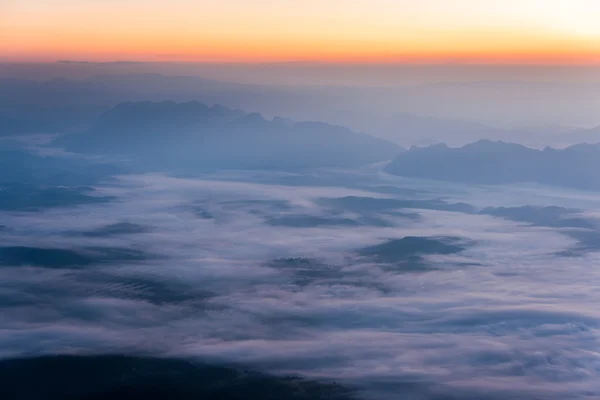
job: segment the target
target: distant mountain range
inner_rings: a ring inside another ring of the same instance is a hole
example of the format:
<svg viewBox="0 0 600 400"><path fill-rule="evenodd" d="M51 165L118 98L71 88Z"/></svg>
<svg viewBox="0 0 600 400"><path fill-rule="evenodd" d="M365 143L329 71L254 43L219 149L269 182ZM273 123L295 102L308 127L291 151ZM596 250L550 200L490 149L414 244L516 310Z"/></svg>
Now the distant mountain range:
<svg viewBox="0 0 600 400"><path fill-rule="evenodd" d="M0 141L0 211L35 211L48 208L61 207L71 207L84 204L96 204L111 201L112 197L97 195L91 185L109 181L115 175L125 171L112 165L90 161L83 158L73 157L47 156L24 150L13 148Z"/></svg>
<svg viewBox="0 0 600 400"><path fill-rule="evenodd" d="M560 136L563 140L567 140L571 143L600 143L600 126L592 128L588 129L579 129L573 130Z"/></svg>
<svg viewBox="0 0 600 400"><path fill-rule="evenodd" d="M300 120L323 121L373 135L403 145L427 145L440 142L458 146L479 139L505 140L538 147L544 145L563 146L584 141L600 141L599 132L586 134L573 128L557 133L555 127L564 125L554 121L548 107L542 107L533 115L537 124L547 124L549 128L502 128L486 125L485 119L475 122L481 116L496 112L504 113L515 106L513 97L507 94L500 96L499 103L494 103L492 94L505 89L512 93L521 86L505 84L440 85L413 87L287 86L242 84L216 81L196 76L168 76L157 74L130 74L126 75L101 75L81 80L69 79L55 79L40 81L17 79L0 79L0 136L36 133L72 133L88 129L103 112L125 101L160 101L168 99L178 102L198 101L207 104L223 104L253 112L260 112L269 119L278 115ZM546 88L551 92L542 91L531 99L519 99L533 106L538 104L537 98L546 99L559 89ZM446 115L446 111L454 107L465 108L459 115ZM596 98L586 98L578 101L591 109ZM560 103L561 114L567 106L577 109L575 105ZM519 115L528 111L525 104L517 109ZM506 126L511 119L503 117L501 126ZM527 121L524 115L511 120ZM574 139L583 136L590 138L585 140ZM562 96L557 95L551 99L560 100Z"/></svg>
<svg viewBox="0 0 600 400"><path fill-rule="evenodd" d="M281 118L267 120L257 113L248 113L217 105L210 106L197 102L180 103L166 101L161 103L152 102L122 103L101 115L97 123L83 133L67 135L59 139L54 143L71 151L129 158L146 168L166 169L225 168L241 168L290 169L324 167L352 167L389 160L402 151L401 147L390 142L344 128L318 122L296 122Z"/></svg>
<svg viewBox="0 0 600 400"><path fill-rule="evenodd" d="M435 145L423 148L415 147L398 155L386 168L387 172L400 176L477 184L506 184L524 182L529 182L588 190L600 190L600 144L579 144L560 150L549 148L542 150L533 149L516 144L481 140L461 147L451 148L444 144Z"/></svg>
<svg viewBox="0 0 600 400"><path fill-rule="evenodd" d="M114 175L125 172L123 169L110 164L95 162L76 157L66 157L43 155L9 146L0 141L0 188L7 185L58 186L85 186L108 180Z"/></svg>

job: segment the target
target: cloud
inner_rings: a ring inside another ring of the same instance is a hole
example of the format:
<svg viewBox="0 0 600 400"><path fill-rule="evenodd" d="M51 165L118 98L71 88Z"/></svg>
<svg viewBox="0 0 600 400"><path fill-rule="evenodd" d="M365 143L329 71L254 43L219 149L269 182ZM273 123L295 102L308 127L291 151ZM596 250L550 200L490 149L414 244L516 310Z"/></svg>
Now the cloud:
<svg viewBox="0 0 600 400"><path fill-rule="evenodd" d="M242 183L214 175L199 179L172 178L162 175L123 176L116 184L96 188L98 194L117 198L109 203L43 210L35 213L2 212L2 224L10 228L0 233L4 246L31 246L72 250L87 248L122 248L159 254L161 258L140 262L124 259L108 264L92 264L83 269L71 270L8 266L0 269L0 327L0 356L65 352L149 351L160 354L238 362L276 373L332 378L367 388L367 395L389 395L401 390L414 398L445 396L464 399L489 398L585 398L598 393L595 376L600 372L597 352L600 323L595 266L600 260L596 252L587 252L579 259L557 258L554 253L574 246L577 241L561 232L562 228L531 226L486 215L435 209L400 209L419 216L411 219L393 214L394 209L355 210L323 200L356 196L368 198L406 200L408 195L329 186L310 187L257 183L244 173ZM410 273L391 269L359 255L359 250L407 237L457 237L469 244L462 251L420 255L429 269ZM306 226L273 226L268 219L289 215L314 215L324 218L357 218L368 213L388 222L385 226L362 225L347 227L313 224ZM448 193L445 188L410 194L421 198L409 204L446 204L439 199ZM473 204L486 203L488 194L459 187L451 196ZM520 189L496 188L509 203L523 201ZM407 181L382 181L372 176L376 184L424 189ZM76 232L113 232L115 227L143 226L148 229L117 229L118 234L72 234ZM210 214L210 219L197 214L198 207Z"/></svg>
<svg viewBox="0 0 600 400"><path fill-rule="evenodd" d="M98 62L82 60L58 60L57 63L62 64L81 64L90 65L88 64L96 65L111 66L115 66L132 65L145 64L141 61L132 61L128 60L120 61Z"/></svg>
<svg viewBox="0 0 600 400"><path fill-rule="evenodd" d="M121 235L146 233L150 231L150 228L142 225L125 222L118 222L116 223L110 224L103 226L87 231L77 232L73 232L74 235L80 234L81 235L91 237L105 237Z"/></svg>

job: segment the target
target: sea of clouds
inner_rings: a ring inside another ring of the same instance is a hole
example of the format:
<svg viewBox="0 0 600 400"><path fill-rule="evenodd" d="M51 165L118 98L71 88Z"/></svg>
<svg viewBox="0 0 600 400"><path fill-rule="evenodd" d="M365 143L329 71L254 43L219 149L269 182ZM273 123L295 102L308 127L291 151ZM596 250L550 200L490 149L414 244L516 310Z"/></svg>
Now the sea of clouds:
<svg viewBox="0 0 600 400"><path fill-rule="evenodd" d="M492 206L554 205L579 209L577 215L595 223L600 207L600 194L527 186L473 187L395 178L374 170L362 171L324 171L301 177L288 174L237 172L190 178L153 174L120 176L117 182L96 187L96 195L114 196L113 202L31 211L1 211L0 241L4 249L58 249L77 254L87 261L49 267L33 261L0 266L0 358L59 353L138 353L188 357L238 363L269 372L333 379L358 388L366 398L429 398L594 399L600 395L600 254L592 250L566 254L578 244L570 232L580 228L536 226L480 214L476 210ZM424 237L443 242L452 237L462 251L422 251L392 260L366 256L365 249L407 237ZM371 207L360 210L327 200L350 197L411 200L414 208ZM446 204L468 203L474 212L447 211L418 202L434 200Z"/></svg>

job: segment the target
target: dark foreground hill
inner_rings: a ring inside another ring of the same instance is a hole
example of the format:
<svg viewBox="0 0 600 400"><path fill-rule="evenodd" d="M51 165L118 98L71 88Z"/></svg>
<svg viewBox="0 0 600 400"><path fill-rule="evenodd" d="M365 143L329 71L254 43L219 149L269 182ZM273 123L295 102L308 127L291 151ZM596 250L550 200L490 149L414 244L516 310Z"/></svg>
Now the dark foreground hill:
<svg viewBox="0 0 600 400"><path fill-rule="evenodd" d="M280 378L230 367L191 363L183 360L142 357L112 356L49 356L43 357L0 361L0 397L4 400L117 400L262 400L348 400L353 398L349 390L333 383L324 383L293 378Z"/></svg>
<svg viewBox="0 0 600 400"><path fill-rule="evenodd" d="M250 114L220 106L209 106L196 102L181 103L169 102L140 102L136 103L122 103L102 115L95 125L85 132L64 137L56 142L71 151L116 156L125 156L148 167L165 168L239 168L292 169L322 167L351 167L389 160L403 149L395 144L344 128L317 122L294 122L280 118L266 120L259 114Z"/></svg>
<svg viewBox="0 0 600 400"><path fill-rule="evenodd" d="M600 145L584 144L575 145L562 150L547 148L541 151L515 144L482 140L459 148L451 148L443 144L422 148L413 148L398 155L386 168L387 172L400 176L477 184L505 184L527 182L589 190L600 190Z"/></svg>

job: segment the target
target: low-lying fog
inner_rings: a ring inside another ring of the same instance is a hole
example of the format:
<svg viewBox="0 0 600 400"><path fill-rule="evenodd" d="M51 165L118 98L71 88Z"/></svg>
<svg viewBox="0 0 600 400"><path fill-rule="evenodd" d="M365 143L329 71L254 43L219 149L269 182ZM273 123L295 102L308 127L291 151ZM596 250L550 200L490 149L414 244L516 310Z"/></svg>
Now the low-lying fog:
<svg viewBox="0 0 600 400"><path fill-rule="evenodd" d="M355 388L367 398L404 393L406 398L499 398L590 399L599 394L599 283L600 194L525 185L486 187L403 179L369 168L358 170L324 170L301 174L237 171L186 178L157 174L121 175L116 181L99 185L64 204L44 204L27 208L3 205L0 256L0 354L1 358L57 353L92 354L118 351L239 363L264 372L330 379Z"/></svg>

